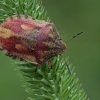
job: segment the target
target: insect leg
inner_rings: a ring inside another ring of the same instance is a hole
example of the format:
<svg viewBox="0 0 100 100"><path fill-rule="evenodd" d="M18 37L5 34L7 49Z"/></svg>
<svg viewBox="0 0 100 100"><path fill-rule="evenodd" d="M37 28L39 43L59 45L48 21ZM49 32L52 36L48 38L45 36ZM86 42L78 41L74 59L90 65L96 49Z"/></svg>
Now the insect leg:
<svg viewBox="0 0 100 100"><path fill-rule="evenodd" d="M66 60L62 57L65 62L66 65L69 73L72 74L72 73ZM61 54L60 56L62 56Z"/></svg>
<svg viewBox="0 0 100 100"><path fill-rule="evenodd" d="M65 62L69 73L72 74L71 70L70 70L69 66L65 60Z"/></svg>
<svg viewBox="0 0 100 100"><path fill-rule="evenodd" d="M52 60L51 58L48 62L48 64L52 70Z"/></svg>
<svg viewBox="0 0 100 100"><path fill-rule="evenodd" d="M40 66L38 65L37 64L34 72L38 72L37 71Z"/></svg>

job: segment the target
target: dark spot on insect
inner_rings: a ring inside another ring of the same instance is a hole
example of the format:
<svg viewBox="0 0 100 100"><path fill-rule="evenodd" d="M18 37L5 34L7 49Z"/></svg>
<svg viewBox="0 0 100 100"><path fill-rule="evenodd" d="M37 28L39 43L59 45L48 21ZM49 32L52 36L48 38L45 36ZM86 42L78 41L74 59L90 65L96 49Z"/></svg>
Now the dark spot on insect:
<svg viewBox="0 0 100 100"><path fill-rule="evenodd" d="M32 53L30 54L34 54L34 50L29 51Z"/></svg>
<svg viewBox="0 0 100 100"><path fill-rule="evenodd" d="M28 19L28 17L29 16L25 15L25 18Z"/></svg>
<svg viewBox="0 0 100 100"><path fill-rule="evenodd" d="M62 40L60 37L59 40Z"/></svg>
<svg viewBox="0 0 100 100"><path fill-rule="evenodd" d="M56 53L52 53L54 54L52 55L57 57L58 55Z"/></svg>
<svg viewBox="0 0 100 100"><path fill-rule="evenodd" d="M34 20L35 20L35 18L31 18Z"/></svg>
<svg viewBox="0 0 100 100"><path fill-rule="evenodd" d="M41 28L42 27L36 27L36 28L38 32Z"/></svg>
<svg viewBox="0 0 100 100"><path fill-rule="evenodd" d="M13 20L13 17L11 15L10 19Z"/></svg>
<svg viewBox="0 0 100 100"><path fill-rule="evenodd" d="M9 52L5 53L6 56L12 57L12 54Z"/></svg>
<svg viewBox="0 0 100 100"><path fill-rule="evenodd" d="M20 19L21 17L21 15L17 15L17 18Z"/></svg>
<svg viewBox="0 0 100 100"><path fill-rule="evenodd" d="M18 56L14 55L13 54L12 59L16 59L17 57Z"/></svg>
<svg viewBox="0 0 100 100"><path fill-rule="evenodd" d="M25 59L20 58L20 61L23 61Z"/></svg>

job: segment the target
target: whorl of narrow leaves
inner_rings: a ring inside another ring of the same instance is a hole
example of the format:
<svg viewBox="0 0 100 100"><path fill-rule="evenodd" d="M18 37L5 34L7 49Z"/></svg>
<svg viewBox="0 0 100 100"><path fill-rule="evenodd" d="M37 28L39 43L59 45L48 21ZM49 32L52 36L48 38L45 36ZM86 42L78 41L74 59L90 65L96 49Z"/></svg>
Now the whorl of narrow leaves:
<svg viewBox="0 0 100 100"><path fill-rule="evenodd" d="M22 14L34 17L34 18L43 20L47 21L51 21L50 20L47 16L46 18L46 11L44 11L44 7L43 7L41 2L39 1L41 0L1 0L0 3L0 22L1 22L9 16L20 14Z"/></svg>
<svg viewBox="0 0 100 100"><path fill-rule="evenodd" d="M78 80L79 79L75 78L75 74L72 69L72 74L69 73L65 63L62 58L58 56L53 59L52 66L52 70L49 66L48 63L47 63L39 68L35 73L36 66L33 64L26 62L21 62L15 63L19 66L18 68L19 74L20 72L20 76L24 82L24 86L26 87L26 91L31 94L33 98L28 98L31 100L87 100L85 92L81 89L81 85L78 84ZM47 21L51 21L50 20L47 16L46 18L46 12L44 11L44 7L43 7L41 2L38 0L1 0L0 3L0 23L9 16L15 15L18 14L23 14L31 16L35 18ZM71 65L68 66L71 67Z"/></svg>
<svg viewBox="0 0 100 100"><path fill-rule="evenodd" d="M52 70L50 67L47 63L40 68L35 72L36 66L34 64L26 63L17 63L18 67L19 65L19 70L22 71L23 75L21 74L19 75L23 78L22 79L24 78L25 81L24 86L26 87L26 91L33 95L33 98L35 98L35 100L86 100L86 96L84 91L83 90L82 88L81 90L81 85L78 84L78 80L79 79L75 78L75 74L72 69L72 74L69 73L67 69L66 65L62 58L58 56L59 57L54 58L52 64ZM68 66L71 67L71 65ZM32 98L31 100L33 100Z"/></svg>

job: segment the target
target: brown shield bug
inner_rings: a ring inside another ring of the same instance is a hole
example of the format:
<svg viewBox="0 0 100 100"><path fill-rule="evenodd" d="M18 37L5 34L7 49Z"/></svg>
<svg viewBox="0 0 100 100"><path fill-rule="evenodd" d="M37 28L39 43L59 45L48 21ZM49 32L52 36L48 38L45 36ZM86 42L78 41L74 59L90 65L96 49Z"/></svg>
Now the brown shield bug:
<svg viewBox="0 0 100 100"><path fill-rule="evenodd" d="M66 50L66 45L59 36L54 24L52 23L47 22L43 20L38 20L33 18L29 16L21 15L15 15L6 19L0 26L0 48L5 54L6 55L14 59L23 60L39 65L41 65L48 61L52 58L58 55L63 54ZM76 37L75 35L73 38Z"/></svg>
<svg viewBox="0 0 100 100"><path fill-rule="evenodd" d="M49 23L42 20L38 20L33 18L29 16L21 15L15 15L6 19L0 26L0 47L1 49L5 54L6 55L14 59L24 60L26 61L40 65L44 64L46 62L52 58L53 57L63 53L66 49L66 45L61 39L58 34L54 24L53 23Z"/></svg>

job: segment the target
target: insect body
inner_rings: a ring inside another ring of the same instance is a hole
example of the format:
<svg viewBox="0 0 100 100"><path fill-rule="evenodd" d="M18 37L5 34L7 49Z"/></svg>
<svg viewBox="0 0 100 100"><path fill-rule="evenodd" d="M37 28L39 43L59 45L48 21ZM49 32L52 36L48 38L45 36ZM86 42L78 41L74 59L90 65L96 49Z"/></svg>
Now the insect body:
<svg viewBox="0 0 100 100"><path fill-rule="evenodd" d="M66 45L61 39L58 34L54 24L52 23L46 22L42 20L38 20L33 18L29 16L21 15L15 15L6 19L0 26L0 50L2 50L5 54L6 55L14 59L23 60L36 64L41 65L50 60L51 58L63 53L66 51Z"/></svg>

